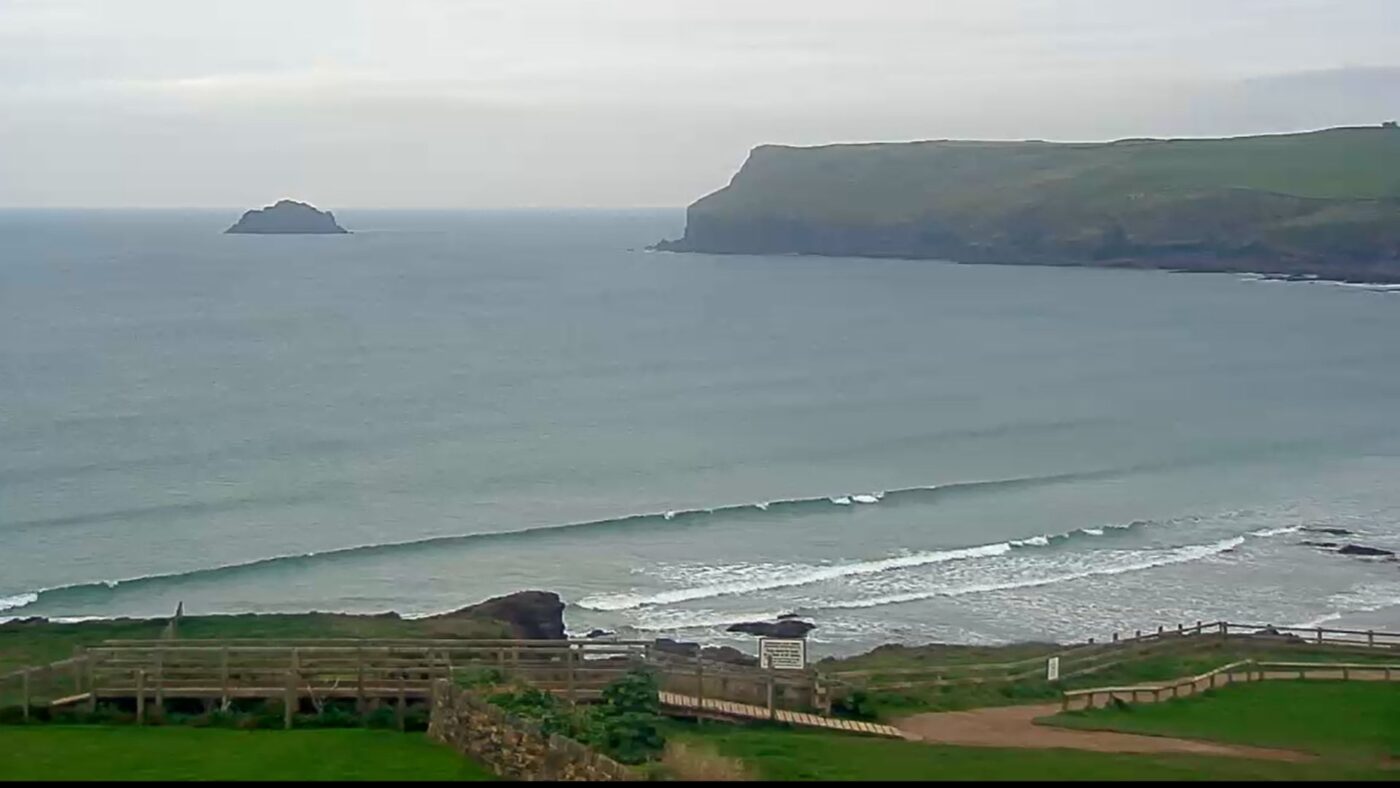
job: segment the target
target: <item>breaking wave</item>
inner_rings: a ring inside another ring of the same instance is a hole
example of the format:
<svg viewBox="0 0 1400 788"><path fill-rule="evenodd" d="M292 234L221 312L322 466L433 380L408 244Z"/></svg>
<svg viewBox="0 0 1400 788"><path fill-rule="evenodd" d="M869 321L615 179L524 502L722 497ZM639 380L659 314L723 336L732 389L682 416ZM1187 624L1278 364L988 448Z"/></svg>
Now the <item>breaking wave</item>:
<svg viewBox="0 0 1400 788"><path fill-rule="evenodd" d="M856 600L831 602L816 607L820 609L861 609L917 601L939 597L951 597L1056 584L1095 576L1114 575L1200 560L1234 549L1244 543L1244 537L1235 537L1208 544L1185 546L1154 551L1139 551L1149 553L1149 557L1118 564L1088 568L1078 571L1034 578L958 586L874 597Z"/></svg>
<svg viewBox="0 0 1400 788"><path fill-rule="evenodd" d="M558 525L547 525L509 531L446 535L394 542L383 542L273 556L244 562L173 572L83 582L22 592L0 598L0 610L14 610L57 597L128 587L179 583L191 580L255 572L272 567L421 549L452 544L463 544L481 541L537 538L552 533L579 529L624 528L672 523L679 525L704 523L715 519L764 518L831 509L839 498L847 505L878 503L887 506L933 502L950 496L996 492L1113 476L1123 471L1115 470L953 483L837 496L806 497L695 509L638 514ZM68 519L88 521L101 515L56 519L41 522L50 525L66 523ZM154 512L142 510L138 513L148 515ZM121 512L124 517L134 512Z"/></svg>

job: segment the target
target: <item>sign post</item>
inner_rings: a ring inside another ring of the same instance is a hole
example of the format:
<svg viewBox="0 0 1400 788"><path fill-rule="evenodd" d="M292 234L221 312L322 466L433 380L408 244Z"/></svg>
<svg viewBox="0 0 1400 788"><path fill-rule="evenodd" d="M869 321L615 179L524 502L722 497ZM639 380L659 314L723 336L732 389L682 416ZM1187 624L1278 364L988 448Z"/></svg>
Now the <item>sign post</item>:
<svg viewBox="0 0 1400 788"><path fill-rule="evenodd" d="M1047 659L1047 681L1053 682L1059 680L1060 670L1060 657L1054 656Z"/></svg>
<svg viewBox="0 0 1400 788"><path fill-rule="evenodd" d="M764 669L787 670L805 670L806 662L805 639L784 639L763 637L759 640L760 652L760 667Z"/></svg>

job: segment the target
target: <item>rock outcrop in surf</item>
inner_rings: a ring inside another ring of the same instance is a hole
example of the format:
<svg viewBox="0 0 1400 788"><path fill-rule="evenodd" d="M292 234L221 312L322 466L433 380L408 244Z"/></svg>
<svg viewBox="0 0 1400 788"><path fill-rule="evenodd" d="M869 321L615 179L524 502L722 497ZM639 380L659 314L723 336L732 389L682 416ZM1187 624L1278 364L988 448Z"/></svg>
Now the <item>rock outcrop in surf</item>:
<svg viewBox="0 0 1400 788"><path fill-rule="evenodd" d="M224 232L230 234L348 234L346 230L337 223L332 213L328 211L321 211L308 204L284 198L271 206L247 211L236 223Z"/></svg>
<svg viewBox="0 0 1400 788"><path fill-rule="evenodd" d="M566 605L557 593L533 590L518 592L495 598L451 612L430 617L435 620L460 618L491 619L508 625L516 638L562 640L566 638L563 614Z"/></svg>
<svg viewBox="0 0 1400 788"><path fill-rule="evenodd" d="M762 637L783 638L803 638L817 626L810 622L792 618L784 618L775 622L746 622L730 625L725 631L750 634Z"/></svg>

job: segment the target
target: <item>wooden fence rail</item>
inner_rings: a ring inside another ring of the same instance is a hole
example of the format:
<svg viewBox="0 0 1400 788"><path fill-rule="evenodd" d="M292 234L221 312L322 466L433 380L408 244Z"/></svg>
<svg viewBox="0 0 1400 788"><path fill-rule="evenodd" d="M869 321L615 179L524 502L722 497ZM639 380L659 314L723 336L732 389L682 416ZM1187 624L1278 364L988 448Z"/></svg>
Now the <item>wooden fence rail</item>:
<svg viewBox="0 0 1400 788"><path fill-rule="evenodd" d="M155 698L158 706L175 693L225 702L234 697L288 697L287 687L294 686L297 698L354 697L361 705L373 700L425 697L435 677L464 677L472 671L493 669L577 701L592 700L610 680L637 666L651 669L667 692L798 711L829 710L834 699L857 688L888 689L974 683L1004 683L1043 678L1047 658L1059 656L1061 680L1086 675L1154 654L1208 648L1224 643L1258 644L1303 643L1337 653L1400 653L1400 633L1315 627L1305 628L1200 621L1074 644L1017 660L989 663L955 663L891 669L771 671L660 652L650 640L413 639L156 639L107 641L78 651L73 658L0 675L0 706L64 705L84 701L92 708L100 697Z"/></svg>
<svg viewBox="0 0 1400 788"><path fill-rule="evenodd" d="M1195 676L1189 676L1158 683L1116 687L1101 687L1062 692L1062 710L1067 711L1074 707L1075 701L1083 700L1080 709L1097 707L1096 700L1102 697L1104 706L1116 701L1127 702L1159 702L1165 699L1189 695L1240 681L1289 680L1302 680L1306 679L1391 681L1400 680L1400 664L1365 663L1301 662L1258 661L1250 659L1233 662Z"/></svg>

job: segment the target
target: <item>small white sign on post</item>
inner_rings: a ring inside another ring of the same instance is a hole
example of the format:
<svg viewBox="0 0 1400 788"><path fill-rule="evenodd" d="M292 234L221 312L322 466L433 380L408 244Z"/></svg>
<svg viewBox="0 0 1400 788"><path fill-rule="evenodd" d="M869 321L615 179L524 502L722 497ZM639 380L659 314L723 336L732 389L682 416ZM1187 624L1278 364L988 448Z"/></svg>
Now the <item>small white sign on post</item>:
<svg viewBox="0 0 1400 788"><path fill-rule="evenodd" d="M760 637L760 666L765 669L788 670L804 670L806 666L805 639L784 639Z"/></svg>
<svg viewBox="0 0 1400 788"><path fill-rule="evenodd" d="M1060 657L1057 656L1048 658L1047 665L1047 681L1058 681L1060 673Z"/></svg>

